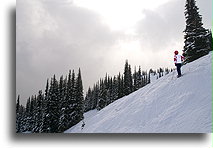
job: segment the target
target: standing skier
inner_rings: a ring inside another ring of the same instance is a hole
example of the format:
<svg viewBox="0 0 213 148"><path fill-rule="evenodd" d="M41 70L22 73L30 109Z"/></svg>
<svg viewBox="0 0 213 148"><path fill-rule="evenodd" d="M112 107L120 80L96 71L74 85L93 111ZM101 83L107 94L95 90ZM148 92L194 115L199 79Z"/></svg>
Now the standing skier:
<svg viewBox="0 0 213 148"><path fill-rule="evenodd" d="M181 70L182 62L184 59L184 57L183 56L178 54L178 51L175 51L174 54L175 54L174 57L174 61L176 68L177 66L177 70L178 76L176 77L180 77L181 75Z"/></svg>

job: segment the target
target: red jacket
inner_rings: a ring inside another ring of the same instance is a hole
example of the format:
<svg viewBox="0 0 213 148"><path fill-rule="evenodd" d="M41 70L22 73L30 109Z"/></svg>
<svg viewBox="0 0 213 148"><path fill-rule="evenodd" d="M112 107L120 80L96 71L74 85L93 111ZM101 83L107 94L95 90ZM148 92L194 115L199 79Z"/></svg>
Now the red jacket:
<svg viewBox="0 0 213 148"><path fill-rule="evenodd" d="M183 60L184 62L184 56L177 54L178 55L174 55L174 61L175 65L177 63L182 63Z"/></svg>

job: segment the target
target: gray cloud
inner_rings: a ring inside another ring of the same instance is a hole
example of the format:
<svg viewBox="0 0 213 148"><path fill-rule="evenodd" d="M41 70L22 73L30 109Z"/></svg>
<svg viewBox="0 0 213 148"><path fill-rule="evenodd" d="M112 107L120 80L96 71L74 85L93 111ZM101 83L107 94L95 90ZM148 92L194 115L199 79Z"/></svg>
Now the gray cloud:
<svg viewBox="0 0 213 148"><path fill-rule="evenodd" d="M211 29L212 27L212 0L196 0L197 5L199 9L200 15L202 16L204 24L204 27Z"/></svg>
<svg viewBox="0 0 213 148"><path fill-rule="evenodd" d="M36 94L39 89L44 89L47 78L50 78L54 73L58 77L67 74L69 69L73 69L77 70L80 66L82 70L83 78L88 77L84 81L85 84L92 85L91 82L94 82L105 73L104 65L107 60L104 54L110 52L112 46L115 44L121 33L111 32L109 28L101 22L99 16L95 13L93 11L78 7L66 1L29 1L19 0L17 4L17 39L16 43L17 51L17 73L16 77L17 81L17 94L21 94L24 100L25 99L32 94ZM96 76L91 74L96 72Z"/></svg>
<svg viewBox="0 0 213 148"><path fill-rule="evenodd" d="M141 42L141 46L143 47L143 50L147 50L145 49L151 50L154 52L163 50L167 50L172 45L179 44L180 48L183 43L183 32L185 28L185 18L184 14L185 8L185 0L184 1L180 0L173 0L159 7L155 10L147 10L143 11L145 18L138 22L135 31L137 35ZM201 0L197 2L197 4L200 9L200 13L203 17L204 27L210 28L211 26L211 0Z"/></svg>
<svg viewBox="0 0 213 148"><path fill-rule="evenodd" d="M162 6L161 6L154 11L148 10L143 11L144 16L146 17L139 22L138 21L136 33L139 37L141 41L141 45L150 50L155 51L159 51L167 49L169 45L175 44L176 42L180 43L181 40L182 42L183 37L182 33L184 29L184 22L183 20L184 16L183 12L184 8L183 1L175 0L177 1L172 1Z"/></svg>

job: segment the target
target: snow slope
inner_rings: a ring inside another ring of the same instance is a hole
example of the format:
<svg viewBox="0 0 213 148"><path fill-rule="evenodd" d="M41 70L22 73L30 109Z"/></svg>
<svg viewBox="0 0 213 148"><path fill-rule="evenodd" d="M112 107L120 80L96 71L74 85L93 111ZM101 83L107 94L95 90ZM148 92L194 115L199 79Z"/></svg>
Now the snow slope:
<svg viewBox="0 0 213 148"><path fill-rule="evenodd" d="M211 86L212 78L211 67L212 53L182 67L183 76L179 78L176 78L176 71L173 72L159 79L135 92L116 101L106 107L100 111L95 110L85 113L85 120L84 118L85 125L83 129L81 127L82 121L73 127L64 132L67 133L211 133L212 125L212 106L211 102L212 98L212 84Z"/></svg>

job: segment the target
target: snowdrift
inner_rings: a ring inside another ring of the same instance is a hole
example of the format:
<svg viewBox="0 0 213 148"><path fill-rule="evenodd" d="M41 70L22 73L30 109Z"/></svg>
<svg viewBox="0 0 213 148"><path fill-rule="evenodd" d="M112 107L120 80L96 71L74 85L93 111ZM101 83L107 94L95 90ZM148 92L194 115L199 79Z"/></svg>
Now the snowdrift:
<svg viewBox="0 0 213 148"><path fill-rule="evenodd" d="M212 53L197 60L182 67L183 76L179 78L176 77L176 71L173 72L151 83L135 92L116 101L106 107L100 111L95 110L85 113L85 126L82 128L83 121L64 132L67 133L211 133L212 129L212 73L211 69Z"/></svg>

